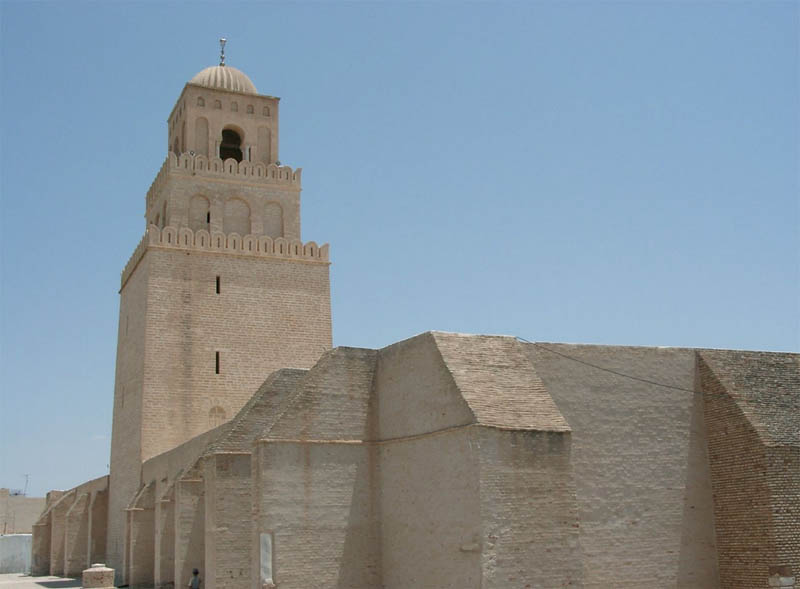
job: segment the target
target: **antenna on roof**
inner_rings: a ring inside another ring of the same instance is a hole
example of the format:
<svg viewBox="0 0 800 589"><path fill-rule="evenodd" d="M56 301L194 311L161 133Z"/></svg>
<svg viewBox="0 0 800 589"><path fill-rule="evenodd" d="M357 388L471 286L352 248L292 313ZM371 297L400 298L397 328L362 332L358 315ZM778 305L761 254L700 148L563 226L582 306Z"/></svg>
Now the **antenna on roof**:
<svg viewBox="0 0 800 589"><path fill-rule="evenodd" d="M220 66L225 66L225 54L224 50L227 39L225 38L220 38L219 41L221 50L220 57Z"/></svg>

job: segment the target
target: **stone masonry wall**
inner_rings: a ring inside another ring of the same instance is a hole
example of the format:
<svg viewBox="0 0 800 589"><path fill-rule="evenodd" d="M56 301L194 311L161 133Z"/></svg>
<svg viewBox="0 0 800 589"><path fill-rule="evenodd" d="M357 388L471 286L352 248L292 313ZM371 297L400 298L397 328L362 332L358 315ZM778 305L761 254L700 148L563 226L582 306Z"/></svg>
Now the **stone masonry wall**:
<svg viewBox="0 0 800 589"><path fill-rule="evenodd" d="M251 468L251 455L247 453L214 454L204 460L206 491L206 555L205 588L210 589L236 589L247 586L250 581L251 569L250 556L252 533Z"/></svg>
<svg viewBox="0 0 800 589"><path fill-rule="evenodd" d="M381 529L383 586L389 589L402 589L410 587L430 587L460 589L477 589L481 587L481 550L483 542L480 518L481 510L478 477L478 446L472 425L433 434L379 444L381 492Z"/></svg>
<svg viewBox="0 0 800 589"><path fill-rule="evenodd" d="M150 259L142 259L135 271L120 292L120 308L114 398L108 506L108 526L105 564L116 570L117 582L121 582L125 564L124 549L125 545L126 515L125 511L140 486L141 444L141 411L147 303L147 285Z"/></svg>
<svg viewBox="0 0 800 589"><path fill-rule="evenodd" d="M475 429L475 444L479 457L481 532L476 544L481 545L482 582L479 586L483 589L515 587L554 587L583 586L583 569L579 541L580 528L575 487L570 459L570 432L536 432L506 431L484 427Z"/></svg>
<svg viewBox="0 0 800 589"><path fill-rule="evenodd" d="M311 587L352 587L367 589L380 587L380 538L374 511L376 503L376 487L374 477L370 474L375 462L370 457L368 445L356 442L333 442L273 441L259 441L254 459L258 462L255 496L258 502L256 542L261 534L272 534L272 567L275 583L282 589L307 589ZM257 576L262 565L259 561L253 568ZM254 586L261 587L259 580L253 579Z"/></svg>
<svg viewBox="0 0 800 589"><path fill-rule="evenodd" d="M722 586L728 589L750 589L764 586L770 574L770 566L777 563L777 558L770 492L768 481L769 473L767 453L756 431L738 406L703 360L699 361L702 388L705 393L705 418L708 431L711 475L716 501L714 507L716 534L719 551L719 567Z"/></svg>
<svg viewBox="0 0 800 589"><path fill-rule="evenodd" d="M147 339L142 417L142 458L146 459L176 446L232 417L259 387L270 372L282 367L309 368L331 344L328 264L265 258L249 258L232 255L191 251L152 249L145 255L149 260ZM221 285L217 293L217 276Z"/></svg>
<svg viewBox="0 0 800 589"><path fill-rule="evenodd" d="M580 522L580 544L584 570L584 588L642 588L644 580L649 586L712 589L720 586L717 570L717 548L714 534L713 507L701 394L696 394L694 350L553 344L528 344L532 364L572 429L571 458Z"/></svg>
<svg viewBox="0 0 800 589"><path fill-rule="evenodd" d="M775 532L776 544L775 566L785 567L789 566L796 577L800 577L800 448L784 446L780 447L770 447L766 448L767 467L767 481L770 491L772 510L772 518Z"/></svg>

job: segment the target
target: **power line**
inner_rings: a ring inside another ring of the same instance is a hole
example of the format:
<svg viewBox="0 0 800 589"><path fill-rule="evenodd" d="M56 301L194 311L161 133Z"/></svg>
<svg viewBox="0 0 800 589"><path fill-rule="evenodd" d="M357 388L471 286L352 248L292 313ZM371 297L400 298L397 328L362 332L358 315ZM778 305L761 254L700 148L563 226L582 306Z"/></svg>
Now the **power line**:
<svg viewBox="0 0 800 589"><path fill-rule="evenodd" d="M644 383L680 391L703 395L711 393L668 384L624 373L606 367L600 366L561 352L537 342L532 342L516 335L516 339L531 344L549 352L573 361L601 371L613 374L617 376Z"/></svg>

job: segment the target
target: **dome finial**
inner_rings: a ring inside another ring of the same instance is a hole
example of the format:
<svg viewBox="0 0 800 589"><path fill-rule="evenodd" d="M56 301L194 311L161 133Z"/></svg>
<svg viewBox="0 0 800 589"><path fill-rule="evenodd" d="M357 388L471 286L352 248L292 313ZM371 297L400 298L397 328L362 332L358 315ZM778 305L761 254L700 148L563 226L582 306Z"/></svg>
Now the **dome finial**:
<svg viewBox="0 0 800 589"><path fill-rule="evenodd" d="M220 46L221 50L220 57L220 63L219 65L224 67L225 65L225 54L224 50L227 39L223 37L219 39Z"/></svg>

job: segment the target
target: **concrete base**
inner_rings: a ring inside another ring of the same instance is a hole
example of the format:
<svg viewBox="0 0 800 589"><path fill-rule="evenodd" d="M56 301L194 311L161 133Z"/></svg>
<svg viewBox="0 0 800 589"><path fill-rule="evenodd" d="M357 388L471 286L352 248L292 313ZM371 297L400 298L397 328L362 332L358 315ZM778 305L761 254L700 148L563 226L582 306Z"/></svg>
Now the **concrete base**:
<svg viewBox="0 0 800 589"><path fill-rule="evenodd" d="M82 587L87 588L110 589L114 589L114 569L106 567L104 564L93 564L90 568L83 571L82 576Z"/></svg>

